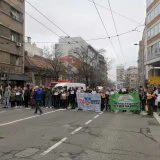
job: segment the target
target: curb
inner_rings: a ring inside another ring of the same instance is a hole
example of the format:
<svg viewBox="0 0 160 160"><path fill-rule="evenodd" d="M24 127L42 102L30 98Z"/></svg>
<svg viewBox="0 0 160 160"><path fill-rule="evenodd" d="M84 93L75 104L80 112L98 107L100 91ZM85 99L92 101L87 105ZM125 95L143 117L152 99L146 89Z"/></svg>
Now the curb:
<svg viewBox="0 0 160 160"><path fill-rule="evenodd" d="M158 113L154 112L153 115L154 117L158 122L160 125L160 115L159 117Z"/></svg>

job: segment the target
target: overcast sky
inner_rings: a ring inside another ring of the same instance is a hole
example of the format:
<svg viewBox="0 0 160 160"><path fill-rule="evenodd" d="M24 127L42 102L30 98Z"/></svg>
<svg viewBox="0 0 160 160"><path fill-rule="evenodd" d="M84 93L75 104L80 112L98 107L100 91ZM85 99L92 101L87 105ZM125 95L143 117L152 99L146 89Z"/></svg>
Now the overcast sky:
<svg viewBox="0 0 160 160"><path fill-rule="evenodd" d="M31 3L64 30L68 34L73 37L80 36L85 40L104 37L106 36L106 33L96 11L94 4L91 2L89 2L93 0L26 0ZM134 46L135 43L138 43L142 36L143 30L143 26L138 28L138 32L136 31L119 37L122 45L122 53L119 45L117 37L113 38L94 41L88 41L94 48L98 49L102 48L108 50L104 56L112 59L112 64L111 69L109 73L109 78L115 81L116 73L116 65L123 64L126 68L129 66L137 66L138 46ZM110 0L112 9L122 15L129 17L135 21L129 20L114 13L114 16L117 28L119 34L129 31L133 29L141 24L143 25L145 20L145 9L146 7L145 0ZM55 35L49 31L27 15L26 16L26 36L32 37L32 42L58 42L59 37ZM110 11L101 7L97 6L103 20L105 24L109 36L113 36L117 34L114 28L113 22ZM34 10L31 6L26 3L26 12L27 12L59 35L64 36L66 35L63 33ZM99 4L109 9L108 0L94 0ZM38 43L37 45L43 48L44 45L52 45L45 43ZM111 42L113 45L112 47Z"/></svg>

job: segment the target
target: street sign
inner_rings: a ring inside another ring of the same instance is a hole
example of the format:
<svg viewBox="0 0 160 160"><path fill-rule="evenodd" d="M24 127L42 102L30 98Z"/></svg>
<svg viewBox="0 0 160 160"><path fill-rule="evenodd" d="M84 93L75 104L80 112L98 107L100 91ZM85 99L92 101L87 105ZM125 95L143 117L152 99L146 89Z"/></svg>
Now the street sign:
<svg viewBox="0 0 160 160"><path fill-rule="evenodd" d="M151 77L149 80L149 84L152 85L160 85L160 77L156 76L158 77Z"/></svg>

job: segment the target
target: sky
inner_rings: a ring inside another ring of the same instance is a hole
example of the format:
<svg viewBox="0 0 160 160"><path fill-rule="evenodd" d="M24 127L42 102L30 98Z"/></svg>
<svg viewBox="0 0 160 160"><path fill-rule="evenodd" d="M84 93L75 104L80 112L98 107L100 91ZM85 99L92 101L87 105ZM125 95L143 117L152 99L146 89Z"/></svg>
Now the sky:
<svg viewBox="0 0 160 160"><path fill-rule="evenodd" d="M87 41L90 44L97 50L102 48L106 50L105 57L111 59L111 65L110 70L108 75L111 80L116 80L116 66L122 64L126 68L130 66L137 66L138 50L138 46L133 45L137 42L138 44L142 37L144 26L146 12L146 4L145 0L110 0L112 10L114 10L113 15L115 22L118 34L130 31L137 27L136 31L133 31L123 35L119 36L119 41L117 36L113 38L116 34L113 21L109 7L108 0L94 0L94 1L104 7L96 5L105 26L105 29L93 3L92 0L27 0L56 24L64 30L69 36L74 37L81 37L85 40L107 37L112 37L112 38L102 39L99 40ZM32 38L32 42L36 42L39 47L50 46L57 42L58 42L59 36L66 36L65 34L52 24L48 21L36 11L26 2L26 12L39 21L44 25L48 27L51 31L48 30L32 18L26 14L25 29L25 36L28 36ZM47 42L54 42L52 43L45 43ZM37 43L39 42L44 42L42 43Z"/></svg>

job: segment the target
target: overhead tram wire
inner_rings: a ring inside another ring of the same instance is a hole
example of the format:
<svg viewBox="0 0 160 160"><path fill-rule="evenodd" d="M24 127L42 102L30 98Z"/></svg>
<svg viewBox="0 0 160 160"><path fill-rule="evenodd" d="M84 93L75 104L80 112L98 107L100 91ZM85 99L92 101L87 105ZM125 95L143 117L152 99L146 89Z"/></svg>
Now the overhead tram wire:
<svg viewBox="0 0 160 160"><path fill-rule="evenodd" d="M125 62L123 51L122 45L120 39L120 37L118 35L118 31L117 27L113 13L111 5L110 0L107 0L109 5L110 11L112 18L114 26L117 36L118 41L120 48L120 52L121 50L122 57L124 60Z"/></svg>
<svg viewBox="0 0 160 160"><path fill-rule="evenodd" d="M27 12L25 11L26 14L40 24L45 28L51 32L55 35L62 39L63 40L67 43L69 43L67 44L72 46L70 42L68 42L63 38L59 37L61 36L59 35L48 27L43 23L38 20ZM11 3L18 7L22 12L24 10L12 1L11 2Z"/></svg>
<svg viewBox="0 0 160 160"><path fill-rule="evenodd" d="M98 9L94 1L95 0L92 0L94 4L96 10L100 19L105 31L107 36L110 37L107 30L102 18ZM118 58L118 54L116 54L117 52L110 38L109 37L109 41L111 45L115 52L116 57Z"/></svg>
<svg viewBox="0 0 160 160"><path fill-rule="evenodd" d="M74 41L77 43L85 41L95 41L108 39L115 38L118 36L120 37L121 36L134 32L140 32L136 29L141 26L138 26L133 29L122 33L118 35L114 35L109 37L100 37L98 38L88 39L81 41ZM57 43L55 42L50 42L52 41L48 42L47 41L45 42L41 42L43 41L39 42L40 41L34 43ZM13 42L0 42L0 44L8 44ZM72 42L69 44L74 44L76 43L72 43ZM66 44L68 45L68 43L63 43Z"/></svg>
<svg viewBox="0 0 160 160"><path fill-rule="evenodd" d="M27 0L25 1L33 8L41 15L46 19L52 24L55 26L66 35L72 39L72 41L76 43L77 45L79 41L78 42L76 41L67 33L60 27L54 22L52 22L54 21L49 18L43 13L33 5ZM85 50L85 48L81 45L80 47ZM85 42L85 40L84 40L80 42ZM71 43L71 42L70 41L70 43Z"/></svg>
<svg viewBox="0 0 160 160"><path fill-rule="evenodd" d="M136 20L133 19L127 16L123 15L120 13L116 11L112 10L113 13L118 15L133 22L137 24L142 25L141 23ZM95 3L96 5L106 10L110 11L110 9L96 2ZM94 2L92 0L87 0L92 3Z"/></svg>
<svg viewBox="0 0 160 160"><path fill-rule="evenodd" d="M63 31L65 30L60 27L54 22L38 9L32 4L27 0L26 1L27 3L41 15L46 19L52 24L55 26L61 31L72 39L72 41L76 43L77 44L80 42L90 41L95 40L105 39L118 36L121 36L117 34L116 36L107 37L99 38L92 39L90 40L76 41L67 33L65 32L67 31ZM124 33L129 33L130 31L129 31L125 32L120 35L126 34ZM131 30L131 31L132 32L137 30L135 29ZM84 49L84 47L82 46L80 47ZM75 44L73 43L71 42L71 44Z"/></svg>
<svg viewBox="0 0 160 160"><path fill-rule="evenodd" d="M80 41L78 41L78 42L73 39L72 40L76 43L86 41L91 41L105 39L109 38L107 39L113 38L119 36L126 35L124 34L129 34L129 33L137 31L137 28L141 26L140 25L135 28L126 32L122 33L118 35L114 35L109 37L104 37L91 39ZM30 3L30 6L31 4L33 8L34 7L37 11L38 12L42 14L40 15L42 15L49 21L62 31L64 33L68 36L69 36L62 28L57 25L46 16L42 13ZM45 25L41 22L39 21L31 15L29 13L25 12L27 15L42 25L46 28L46 26L48 31L49 30L54 34L61 38L57 33L53 31ZM16 6L22 11L22 8L18 6L14 2L10 2ZM66 40L66 44L75 44L71 42L67 42ZM45 42L38 42L41 43L47 43ZM51 42L46 42L49 43L53 43ZM2 44L1 41L0 44ZM64 40L65 42L65 39Z"/></svg>

